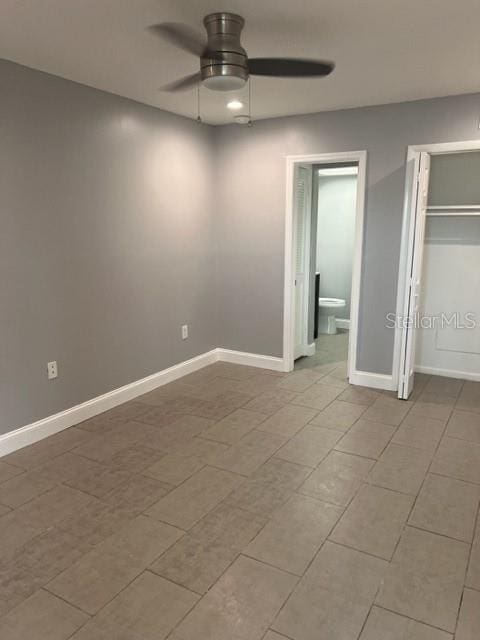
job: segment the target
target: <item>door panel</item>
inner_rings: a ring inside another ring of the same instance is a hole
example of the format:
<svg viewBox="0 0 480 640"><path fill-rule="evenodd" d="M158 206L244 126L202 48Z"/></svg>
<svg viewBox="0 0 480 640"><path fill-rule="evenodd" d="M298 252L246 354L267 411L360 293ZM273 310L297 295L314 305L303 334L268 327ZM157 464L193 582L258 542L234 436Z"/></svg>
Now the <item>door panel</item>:
<svg viewBox="0 0 480 640"><path fill-rule="evenodd" d="M414 208L412 218L413 222L412 227L413 235L409 241L408 272L403 317L404 327L402 345L402 365L398 396L402 399L408 399L414 384L415 345L416 329L415 325L419 308L419 303L424 245L426 213L428 194L430 163L430 154L422 152L420 153L416 183L416 196L414 200Z"/></svg>
<svg viewBox="0 0 480 640"><path fill-rule="evenodd" d="M295 331L294 360L304 355L307 346L308 316L307 310L308 296L310 250L308 238L309 234L311 199L311 193L312 171L310 166L297 166L295 172L294 207L294 226L295 276Z"/></svg>

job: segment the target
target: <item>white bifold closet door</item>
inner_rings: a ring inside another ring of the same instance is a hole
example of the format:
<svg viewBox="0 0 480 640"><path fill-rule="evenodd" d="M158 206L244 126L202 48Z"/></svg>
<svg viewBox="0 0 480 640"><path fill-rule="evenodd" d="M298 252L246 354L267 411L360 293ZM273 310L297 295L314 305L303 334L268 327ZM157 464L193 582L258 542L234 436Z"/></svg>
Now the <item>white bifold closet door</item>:
<svg viewBox="0 0 480 640"><path fill-rule="evenodd" d="M408 244L408 255L407 259L408 271L403 308L403 315L401 320L405 328L402 334L401 357L402 368L398 393L398 397L407 400L414 386L415 349L417 329L416 325L419 309L419 301L421 284L425 229L429 181L430 157L428 153L422 152L419 156L415 174L415 184L411 215L412 221L410 236Z"/></svg>
<svg viewBox="0 0 480 640"><path fill-rule="evenodd" d="M299 165L295 167L294 210L294 251L295 287L295 329L294 358L296 359L306 354L306 350L308 342L308 285L310 265L310 249L309 244L310 238L312 183L312 167Z"/></svg>

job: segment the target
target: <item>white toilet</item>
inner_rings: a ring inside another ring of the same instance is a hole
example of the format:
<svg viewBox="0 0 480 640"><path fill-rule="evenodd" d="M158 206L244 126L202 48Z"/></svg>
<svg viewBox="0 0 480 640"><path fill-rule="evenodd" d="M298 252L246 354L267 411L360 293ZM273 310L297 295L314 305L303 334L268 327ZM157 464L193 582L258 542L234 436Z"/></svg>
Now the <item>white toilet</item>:
<svg viewBox="0 0 480 640"><path fill-rule="evenodd" d="M346 300L334 298L325 298L319 297L319 311L318 330L320 334L337 334L336 316L340 315L340 311L344 309L346 305Z"/></svg>

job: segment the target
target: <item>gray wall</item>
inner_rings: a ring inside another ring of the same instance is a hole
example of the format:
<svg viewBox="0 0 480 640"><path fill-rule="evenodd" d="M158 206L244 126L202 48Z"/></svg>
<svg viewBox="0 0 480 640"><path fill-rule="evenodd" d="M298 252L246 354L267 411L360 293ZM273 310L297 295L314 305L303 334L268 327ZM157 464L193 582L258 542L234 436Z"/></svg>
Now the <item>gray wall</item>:
<svg viewBox="0 0 480 640"><path fill-rule="evenodd" d="M346 307L338 312L338 317L344 319L350 319L350 307L352 272L352 264L355 228L357 176L352 175L338 176L320 176L318 180L317 234L316 257L316 271L320 273L320 297L328 297L346 299Z"/></svg>
<svg viewBox="0 0 480 640"><path fill-rule="evenodd" d="M454 97L260 121L248 128L235 125L216 128L217 145L218 265L219 326L222 347L277 356L282 356L285 192L285 156L366 149L368 154L364 260L362 275L357 367L362 370L390 375L392 368L394 332L385 327L385 314L395 311L404 188L406 151L408 145L479 138L478 121L480 110L480 95Z"/></svg>
<svg viewBox="0 0 480 640"><path fill-rule="evenodd" d="M0 63L0 339L0 433L42 418L218 346L216 323L214 224L212 212L213 147L212 128L130 101L4 61ZM46 362L57 359L60 377L50 383L46 377ZM190 325L190 340L180 340L180 324Z"/></svg>

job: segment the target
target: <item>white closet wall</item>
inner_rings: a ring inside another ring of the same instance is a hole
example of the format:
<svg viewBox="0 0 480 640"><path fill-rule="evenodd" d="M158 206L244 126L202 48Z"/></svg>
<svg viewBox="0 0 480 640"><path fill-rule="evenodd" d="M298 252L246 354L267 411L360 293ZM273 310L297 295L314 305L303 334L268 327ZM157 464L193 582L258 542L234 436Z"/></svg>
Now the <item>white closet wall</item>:
<svg viewBox="0 0 480 640"><path fill-rule="evenodd" d="M417 332L416 370L441 375L480 379L480 215L464 216L457 212L442 216L432 215L427 216L420 304L420 313L423 322L429 323L429 328L422 328ZM428 205L436 207L475 205L480 205L480 153L432 156ZM432 319L442 318L451 320L451 326ZM464 328L472 319L478 324L473 328Z"/></svg>

